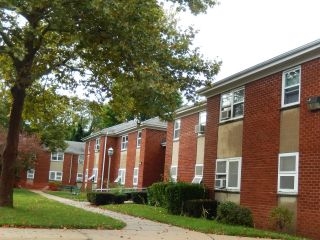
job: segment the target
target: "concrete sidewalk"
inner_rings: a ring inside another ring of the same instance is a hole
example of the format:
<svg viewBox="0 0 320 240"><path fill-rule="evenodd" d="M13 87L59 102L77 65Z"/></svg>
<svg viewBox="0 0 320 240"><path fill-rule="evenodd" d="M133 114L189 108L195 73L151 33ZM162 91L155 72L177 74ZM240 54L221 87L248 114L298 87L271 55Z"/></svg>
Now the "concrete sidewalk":
<svg viewBox="0 0 320 240"><path fill-rule="evenodd" d="M30 229L8 228L0 228L0 239L3 240L30 239L51 240L55 239L68 240L114 240L119 239L142 240L164 240L162 239L171 240L185 240L189 239L196 240L245 240L251 240L254 238L236 237L219 235L207 234L197 232L165 224L159 223L144 219L134 217L98 208L90 205L89 203L70 200L43 193L40 191L33 191L43 196L57 201L69 205L105 215L118 219L126 223L126 227L120 230L103 230L81 229L77 230L63 229Z"/></svg>

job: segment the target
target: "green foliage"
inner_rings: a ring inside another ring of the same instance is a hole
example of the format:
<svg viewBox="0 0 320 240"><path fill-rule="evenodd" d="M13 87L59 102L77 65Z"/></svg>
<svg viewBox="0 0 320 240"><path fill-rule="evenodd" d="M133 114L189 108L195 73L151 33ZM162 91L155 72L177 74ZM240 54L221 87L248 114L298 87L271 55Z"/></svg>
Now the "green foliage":
<svg viewBox="0 0 320 240"><path fill-rule="evenodd" d="M273 208L270 213L269 220L270 218L270 222L276 230L278 230L282 231L289 227L291 225L293 218L294 213L287 208L282 206L278 206L278 207Z"/></svg>
<svg viewBox="0 0 320 240"><path fill-rule="evenodd" d="M251 227L253 226L253 221L251 211L247 208L241 206L229 201L221 203L220 203L217 210L217 221L228 224L237 225L241 225Z"/></svg>
<svg viewBox="0 0 320 240"><path fill-rule="evenodd" d="M132 192L131 194L131 198L134 203L139 204L147 204L148 202L148 196L147 192Z"/></svg>
<svg viewBox="0 0 320 240"><path fill-rule="evenodd" d="M122 204L127 198L126 194L107 193L103 192L88 192L87 195L87 200L93 205L100 206L98 205L114 204L112 203L118 204Z"/></svg>
<svg viewBox="0 0 320 240"><path fill-rule="evenodd" d="M186 216L199 218L200 217L206 218L209 219L215 218L217 214L217 208L218 204L216 200L208 199L196 199L192 200L189 200L185 201L183 208L183 212Z"/></svg>
<svg viewBox="0 0 320 240"><path fill-rule="evenodd" d="M154 183L149 187L147 188L148 196L148 200L150 205L160 207L166 207L167 205L166 192L166 188L174 183L170 182L157 182L159 183Z"/></svg>
<svg viewBox="0 0 320 240"><path fill-rule="evenodd" d="M206 188L202 185L198 184L194 184L184 183L179 183L169 185L166 189L167 209L169 213L174 214L182 214L183 212L183 208L185 201L195 199L203 199L207 197L207 192Z"/></svg>

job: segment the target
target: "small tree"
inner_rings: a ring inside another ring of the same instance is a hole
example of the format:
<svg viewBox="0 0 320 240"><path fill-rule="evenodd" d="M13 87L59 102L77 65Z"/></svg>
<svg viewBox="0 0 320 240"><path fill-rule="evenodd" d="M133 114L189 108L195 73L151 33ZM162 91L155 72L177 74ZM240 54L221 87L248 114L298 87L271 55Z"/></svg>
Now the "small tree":
<svg viewBox="0 0 320 240"><path fill-rule="evenodd" d="M276 207L271 210L269 218L272 225L276 230L283 231L291 225L293 219L294 213L287 208L282 206L277 206L279 207Z"/></svg>

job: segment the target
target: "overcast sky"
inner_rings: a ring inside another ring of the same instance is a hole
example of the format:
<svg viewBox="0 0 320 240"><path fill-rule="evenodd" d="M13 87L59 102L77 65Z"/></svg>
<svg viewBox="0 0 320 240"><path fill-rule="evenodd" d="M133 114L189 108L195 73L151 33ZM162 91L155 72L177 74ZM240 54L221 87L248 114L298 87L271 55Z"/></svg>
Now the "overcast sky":
<svg viewBox="0 0 320 240"><path fill-rule="evenodd" d="M216 79L219 80L252 66L295 48L313 41L320 38L320 0L219 0L220 4L209 10L206 15L199 15L194 17L189 14L184 14L179 17L183 24L192 25L200 31L196 38L195 44L199 47L206 58L213 59L217 58L223 61L222 69Z"/></svg>

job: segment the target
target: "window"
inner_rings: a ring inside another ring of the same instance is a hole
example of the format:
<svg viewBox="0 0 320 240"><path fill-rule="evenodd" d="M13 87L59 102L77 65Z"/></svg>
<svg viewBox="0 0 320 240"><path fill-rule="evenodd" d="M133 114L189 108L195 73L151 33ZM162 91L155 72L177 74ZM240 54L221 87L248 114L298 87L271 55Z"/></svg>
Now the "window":
<svg viewBox="0 0 320 240"><path fill-rule="evenodd" d="M86 169L85 172L85 182L89 181L88 180L88 169Z"/></svg>
<svg viewBox="0 0 320 240"><path fill-rule="evenodd" d="M27 172L27 179L34 179L35 171L34 169L29 169Z"/></svg>
<svg viewBox="0 0 320 240"><path fill-rule="evenodd" d="M83 180L83 173L77 173L77 176L76 181L78 182L82 182Z"/></svg>
<svg viewBox="0 0 320 240"><path fill-rule="evenodd" d="M125 183L125 177L126 169L119 169L118 172L118 176L114 182L118 183L119 184L124 185Z"/></svg>
<svg viewBox="0 0 320 240"><path fill-rule="evenodd" d="M78 155L78 164L81 164L81 166L84 162L84 156L85 155L82 154Z"/></svg>
<svg viewBox="0 0 320 240"><path fill-rule="evenodd" d="M88 154L90 154L91 142L89 140L88 145Z"/></svg>
<svg viewBox="0 0 320 240"><path fill-rule="evenodd" d="M138 184L138 178L139 168L134 168L133 179L133 186L137 186Z"/></svg>
<svg viewBox="0 0 320 240"><path fill-rule="evenodd" d="M56 181L62 181L62 172L58 171L50 171L49 174L49 180Z"/></svg>
<svg viewBox="0 0 320 240"><path fill-rule="evenodd" d="M240 88L221 95L221 102L220 121L225 121L235 119L243 117L244 111L244 100L245 92L244 88Z"/></svg>
<svg viewBox="0 0 320 240"><path fill-rule="evenodd" d="M126 150L127 149L128 141L128 135L124 135L126 136L122 136L121 146L121 150Z"/></svg>
<svg viewBox="0 0 320 240"><path fill-rule="evenodd" d="M192 183L200 183L202 182L203 174L203 164L196 164L195 167L195 175L192 181Z"/></svg>
<svg viewBox="0 0 320 240"><path fill-rule="evenodd" d="M298 162L299 154L297 153L286 153L282 154L279 154L278 175L278 193L289 193L296 194L298 191Z"/></svg>
<svg viewBox="0 0 320 240"><path fill-rule="evenodd" d="M140 148L141 144L142 132L140 131L138 131L137 136L137 148Z"/></svg>
<svg viewBox="0 0 320 240"><path fill-rule="evenodd" d="M241 168L241 158L232 158L228 159L217 159L216 164L216 172L215 185L215 189L237 190L240 190Z"/></svg>
<svg viewBox="0 0 320 240"><path fill-rule="evenodd" d="M179 119L175 120L174 125L174 136L173 138L175 139L179 139L180 133L181 121L182 120Z"/></svg>
<svg viewBox="0 0 320 240"><path fill-rule="evenodd" d="M171 166L170 171L170 175L171 179L173 182L177 182L177 166Z"/></svg>
<svg viewBox="0 0 320 240"><path fill-rule="evenodd" d="M100 149L100 138L96 138L95 143L95 152L98 152Z"/></svg>
<svg viewBox="0 0 320 240"><path fill-rule="evenodd" d="M51 161L63 161L64 157L64 153L62 152L52 152L51 155Z"/></svg>
<svg viewBox="0 0 320 240"><path fill-rule="evenodd" d="M195 126L195 132L199 134L198 135L204 134L206 123L206 117L207 113L204 111L205 112L200 112L199 115L199 121L198 125Z"/></svg>
<svg viewBox="0 0 320 240"><path fill-rule="evenodd" d="M88 179L95 183L97 183L98 175L98 168L93 168L92 172L92 176Z"/></svg>
<svg viewBox="0 0 320 240"><path fill-rule="evenodd" d="M301 103L300 102L300 88L301 70L300 66L283 72L282 81L282 107L290 106Z"/></svg>

